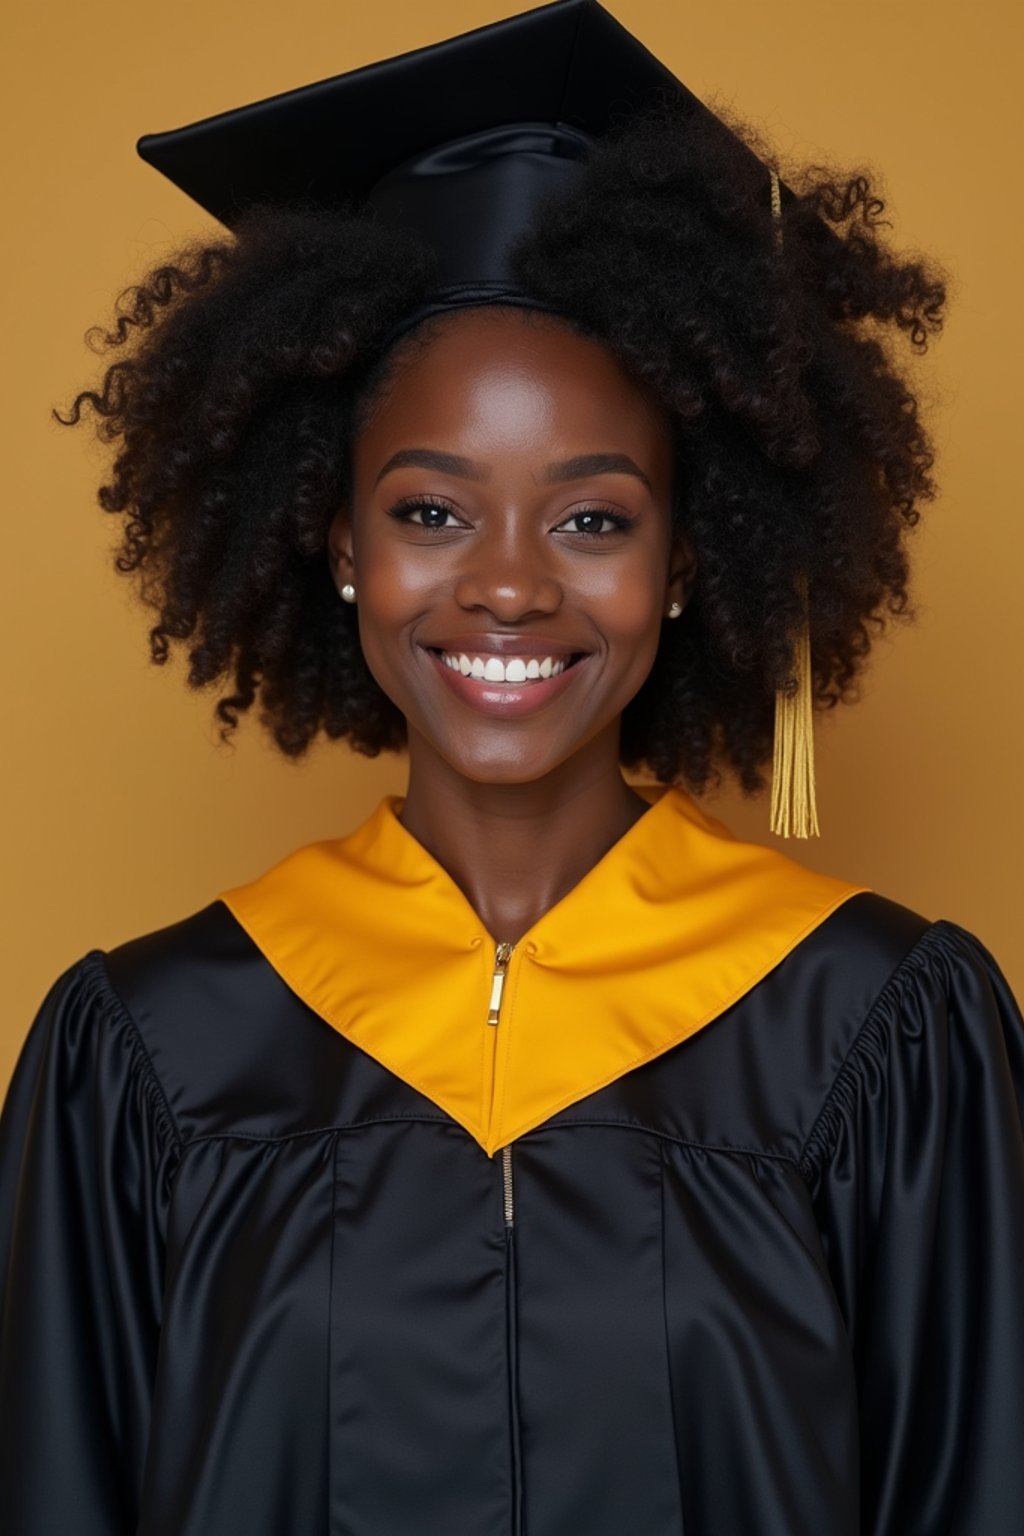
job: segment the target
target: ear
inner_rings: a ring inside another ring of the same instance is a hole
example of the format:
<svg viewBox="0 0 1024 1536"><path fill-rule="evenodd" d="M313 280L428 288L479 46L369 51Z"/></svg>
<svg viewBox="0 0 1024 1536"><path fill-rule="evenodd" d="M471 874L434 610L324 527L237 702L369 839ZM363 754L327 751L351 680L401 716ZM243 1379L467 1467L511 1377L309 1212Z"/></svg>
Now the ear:
<svg viewBox="0 0 1024 1536"><path fill-rule="evenodd" d="M671 603L678 602L684 609L693 588L697 567L696 553L688 535L681 533L673 537L670 548L665 605L666 611Z"/></svg>
<svg viewBox="0 0 1024 1536"><path fill-rule="evenodd" d="M327 554L333 580L339 592L346 583L354 583L354 571L351 530L351 519L347 506L341 506L335 513L329 526L327 538Z"/></svg>

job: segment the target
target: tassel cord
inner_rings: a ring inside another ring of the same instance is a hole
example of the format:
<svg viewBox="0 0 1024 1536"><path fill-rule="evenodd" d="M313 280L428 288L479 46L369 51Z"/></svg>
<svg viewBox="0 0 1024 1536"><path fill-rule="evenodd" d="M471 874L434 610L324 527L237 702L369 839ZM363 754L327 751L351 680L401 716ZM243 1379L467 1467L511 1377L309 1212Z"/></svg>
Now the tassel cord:
<svg viewBox="0 0 1024 1536"><path fill-rule="evenodd" d="M809 614L809 590L806 576L800 576L798 585L802 606L802 616L794 641L795 688L791 692L781 688L776 691L770 829L778 836L803 838L820 835L817 813L814 748L813 691ZM782 246L781 192L778 174L773 166L771 170L771 200L776 247Z"/></svg>

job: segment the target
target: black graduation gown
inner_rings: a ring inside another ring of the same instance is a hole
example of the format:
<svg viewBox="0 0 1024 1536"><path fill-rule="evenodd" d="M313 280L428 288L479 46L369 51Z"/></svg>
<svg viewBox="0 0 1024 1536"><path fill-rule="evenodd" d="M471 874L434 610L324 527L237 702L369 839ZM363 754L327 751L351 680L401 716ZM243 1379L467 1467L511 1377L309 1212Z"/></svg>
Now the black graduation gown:
<svg viewBox="0 0 1024 1536"><path fill-rule="evenodd" d="M78 960L52 985L27 1036L0 1120L0 1518L5 1536L856 1536L1016 1536L1024 1527L1024 1023L994 959L971 933L861 890L838 905L708 1026L548 1116L494 1155L437 1103L326 1022L283 978L222 898L167 928Z"/></svg>

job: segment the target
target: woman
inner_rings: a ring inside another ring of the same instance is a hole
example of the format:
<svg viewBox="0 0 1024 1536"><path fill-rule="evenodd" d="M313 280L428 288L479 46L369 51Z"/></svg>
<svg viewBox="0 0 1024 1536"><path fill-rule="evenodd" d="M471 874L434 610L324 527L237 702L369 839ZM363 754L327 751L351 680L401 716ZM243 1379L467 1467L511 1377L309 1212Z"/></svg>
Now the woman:
<svg viewBox="0 0 1024 1536"><path fill-rule="evenodd" d="M371 161L402 100L408 123L464 94L512 92L494 121L446 122L442 144L393 144L350 209L299 207L288 132L328 141L322 86L144 144L144 152L235 223L235 238L186 253L135 288L110 341L130 349L71 413L91 404L118 453L101 504L127 518L120 567L142 573L156 661L187 640L193 687L231 679L217 710L227 733L256 701L280 749L299 758L321 730L368 753L407 747L410 780L350 835L307 846L172 926L78 961L54 983L28 1036L0 1122L1 1489L7 1532L163 1536L480 1536L694 1536L1010 1536L1024 1517L1024 1330L1018 1296L1024 1268L1024 1024L995 961L973 935L731 835L690 798L724 768L757 791L804 633L819 705L848 696L879 617L907 608L906 533L931 490L931 449L886 334L902 330L919 346L941 324L942 282L883 247L871 188L808 176L772 209L765 165L680 93L607 129L608 72L659 69L591 0L562 3L331 83L369 132L358 154ZM569 38L552 107L532 93Z"/></svg>

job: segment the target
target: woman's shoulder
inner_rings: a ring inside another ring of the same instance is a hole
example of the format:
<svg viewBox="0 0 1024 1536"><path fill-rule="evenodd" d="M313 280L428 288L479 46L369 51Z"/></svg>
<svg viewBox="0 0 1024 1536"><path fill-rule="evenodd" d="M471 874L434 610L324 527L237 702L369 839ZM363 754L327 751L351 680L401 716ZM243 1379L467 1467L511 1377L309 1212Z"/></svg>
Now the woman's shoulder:
<svg viewBox="0 0 1024 1536"><path fill-rule="evenodd" d="M874 890L860 890L839 906L820 930L821 947L835 960L834 975L842 982L859 975L866 984L863 995L873 998L876 1007L910 987L932 984L929 979L947 977L964 968L999 973L998 961L975 932L950 918L928 916L903 903Z"/></svg>
<svg viewBox="0 0 1024 1536"><path fill-rule="evenodd" d="M855 889L852 894L833 911L820 930L821 942L834 958L837 968L859 971L881 985L894 970L911 955L924 936L935 925L933 920L915 908L874 889Z"/></svg>
<svg viewBox="0 0 1024 1536"><path fill-rule="evenodd" d="M844 1065L868 1067L871 1044L924 1033L936 1046L952 1015L974 1008L993 989L1008 998L1010 992L994 958L974 934L951 920L931 917L905 903L874 890L856 890L819 923L735 1006L733 1032L747 1049L759 1052L768 1039L773 1058L763 1057L765 1077L775 1074L775 1056L784 1066L783 1099L802 1083L808 1105L818 1105L834 1086ZM712 1053L717 1046L712 1030L704 1048ZM729 1046L728 1031L717 1042Z"/></svg>
<svg viewBox="0 0 1024 1536"><path fill-rule="evenodd" d="M846 1053L862 1035L867 1038L915 1028L922 1018L940 1029L952 1010L961 1015L985 1004L983 994L999 993L1002 1007L1015 1002L999 961L976 932L949 917L931 917L902 902L873 890L860 890L843 902L790 955L775 977L767 979L778 988L780 1007L784 996L813 998L814 1029L826 1031L833 1045Z"/></svg>
<svg viewBox="0 0 1024 1536"><path fill-rule="evenodd" d="M215 1133L232 1126L263 1135L276 1134L281 1128L270 1109L289 1074L323 1076L333 1033L292 993L219 898L176 921L141 934L91 957L101 972L113 1006L130 1016L169 1100L173 1102L184 1139ZM223 1120L221 1107L231 1111Z"/></svg>
<svg viewBox="0 0 1024 1536"><path fill-rule="evenodd" d="M199 1000L204 988L213 985L221 993L230 975L242 976L253 959L253 946L226 906L218 898L174 921L132 937L101 952L103 964L111 982L128 1007L136 999L148 1009L184 986L193 1002Z"/></svg>

